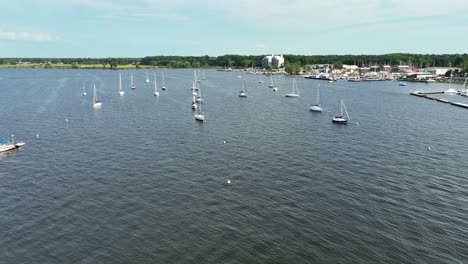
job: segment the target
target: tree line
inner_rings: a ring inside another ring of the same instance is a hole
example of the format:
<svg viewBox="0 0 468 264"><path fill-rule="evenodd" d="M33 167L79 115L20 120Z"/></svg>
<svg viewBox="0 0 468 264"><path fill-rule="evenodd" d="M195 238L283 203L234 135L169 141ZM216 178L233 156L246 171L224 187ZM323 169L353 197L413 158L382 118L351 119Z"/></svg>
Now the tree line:
<svg viewBox="0 0 468 264"><path fill-rule="evenodd" d="M261 59L266 55L227 55L212 57L206 55L204 56L149 56L142 58L0 58L0 64L9 64L14 65L20 62L27 62L37 64L74 64L78 65L95 64L100 64L104 67L109 66L126 65L130 64L169 68L204 68L221 67L240 68L261 67ZM468 70L468 54L420 54L397 53L393 54L373 55L284 55L286 65L290 64L295 69L313 64L331 64L340 65L344 64L361 66L384 65L389 65L393 66L403 64L421 68L434 67L463 67L466 73Z"/></svg>

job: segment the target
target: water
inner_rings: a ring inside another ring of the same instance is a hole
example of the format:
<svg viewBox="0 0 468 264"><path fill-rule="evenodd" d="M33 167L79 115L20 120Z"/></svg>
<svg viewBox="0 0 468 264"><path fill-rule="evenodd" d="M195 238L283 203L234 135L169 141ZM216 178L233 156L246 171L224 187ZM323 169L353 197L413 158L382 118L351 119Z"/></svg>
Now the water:
<svg viewBox="0 0 468 264"><path fill-rule="evenodd" d="M129 90L130 71L123 71L125 96L118 97L118 70L70 70L2 69L0 73L0 137L26 141L27 145L16 151L0 154L0 263L468 263L468 219L467 110L409 95L410 91L446 90L448 84L428 84L408 83L408 87L400 87L397 82L330 83L297 78L300 98L285 98L292 88L291 77L277 77L278 93L268 89L268 77L231 72L206 71L207 80L202 82L206 123L195 122L190 106L192 70L165 70L167 90L158 97L153 96L153 82L144 87L145 75L151 71L133 71L137 89ZM352 123L347 126L332 124L331 117L339 112L341 98L345 101ZM307 104L314 103L317 84L321 84L321 101L326 112L321 114L309 112ZM92 110L92 82L96 83L99 99L103 101L102 109ZM246 79L248 98L237 97L241 84L239 75ZM468 103L468 99L455 95L439 95L460 102ZM82 81L86 83L88 96L80 96Z"/></svg>

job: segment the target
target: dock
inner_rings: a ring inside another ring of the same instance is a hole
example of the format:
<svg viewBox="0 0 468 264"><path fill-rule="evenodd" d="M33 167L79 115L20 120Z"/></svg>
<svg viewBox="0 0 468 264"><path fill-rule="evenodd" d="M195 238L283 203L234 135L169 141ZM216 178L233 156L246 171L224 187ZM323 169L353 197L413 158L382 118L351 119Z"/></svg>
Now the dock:
<svg viewBox="0 0 468 264"><path fill-rule="evenodd" d="M434 92L421 92L417 91L415 92L411 92L410 95L411 95L428 99L456 106L468 109L468 104L460 103L456 102L452 102L448 100L444 99L436 98L429 95L436 94L441 94L445 93L443 91L441 92L438 91Z"/></svg>

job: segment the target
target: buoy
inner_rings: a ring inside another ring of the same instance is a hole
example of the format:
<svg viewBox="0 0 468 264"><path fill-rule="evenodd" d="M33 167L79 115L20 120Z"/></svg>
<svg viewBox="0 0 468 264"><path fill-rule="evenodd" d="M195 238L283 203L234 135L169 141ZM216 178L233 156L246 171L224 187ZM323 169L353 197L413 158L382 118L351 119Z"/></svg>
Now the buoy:
<svg viewBox="0 0 468 264"><path fill-rule="evenodd" d="M231 184L230 180L228 178L227 183L227 184Z"/></svg>
<svg viewBox="0 0 468 264"><path fill-rule="evenodd" d="M68 124L68 120L69 121L67 117L65 120Z"/></svg>
<svg viewBox="0 0 468 264"><path fill-rule="evenodd" d="M226 144L226 141L223 141L224 144Z"/></svg>
<svg viewBox="0 0 468 264"><path fill-rule="evenodd" d="M36 134L36 138L39 138L39 134Z"/></svg>
<svg viewBox="0 0 468 264"><path fill-rule="evenodd" d="M429 146L426 148L429 150L431 150L431 147Z"/></svg>

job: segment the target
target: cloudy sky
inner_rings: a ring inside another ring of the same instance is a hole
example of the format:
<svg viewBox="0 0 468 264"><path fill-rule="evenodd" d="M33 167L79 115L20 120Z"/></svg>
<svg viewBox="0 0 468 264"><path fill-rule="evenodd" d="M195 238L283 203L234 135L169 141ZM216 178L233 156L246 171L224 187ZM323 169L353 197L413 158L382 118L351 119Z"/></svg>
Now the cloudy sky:
<svg viewBox="0 0 468 264"><path fill-rule="evenodd" d="M275 53L280 54L379 54L400 52L419 53L468 53L468 0L437 1L431 0L239 0L20 0L0 0L0 57L141 57L151 55L208 55L239 54L243 55Z"/></svg>

